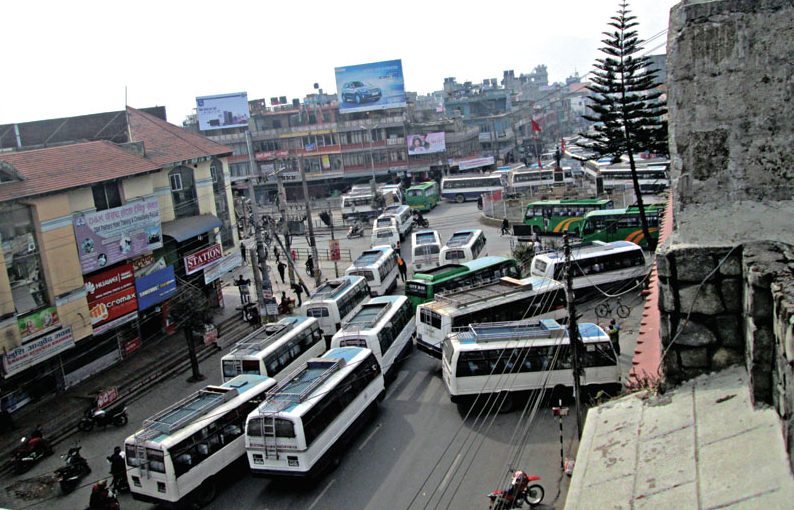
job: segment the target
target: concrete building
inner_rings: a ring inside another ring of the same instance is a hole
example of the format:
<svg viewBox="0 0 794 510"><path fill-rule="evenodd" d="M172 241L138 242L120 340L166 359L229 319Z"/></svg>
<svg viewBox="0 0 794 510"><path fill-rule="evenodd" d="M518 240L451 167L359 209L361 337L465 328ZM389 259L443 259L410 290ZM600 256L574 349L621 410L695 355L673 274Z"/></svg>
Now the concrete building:
<svg viewBox="0 0 794 510"><path fill-rule="evenodd" d="M143 111L128 107L125 111L0 126L0 231L6 271L0 271L0 345L3 351L2 406L12 411L31 399L69 387L130 354L151 337L170 330L178 319L168 315L168 302L185 285L200 286L213 304L218 305L219 281L206 282L201 270L233 250L238 243L229 179L228 159L231 149L167 123L162 107Z"/></svg>

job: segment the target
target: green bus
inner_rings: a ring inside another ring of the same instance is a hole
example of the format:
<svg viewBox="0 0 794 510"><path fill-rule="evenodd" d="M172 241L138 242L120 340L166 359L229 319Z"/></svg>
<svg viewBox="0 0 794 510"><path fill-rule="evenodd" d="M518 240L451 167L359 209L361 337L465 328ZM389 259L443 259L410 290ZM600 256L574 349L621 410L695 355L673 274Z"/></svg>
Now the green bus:
<svg viewBox="0 0 794 510"><path fill-rule="evenodd" d="M440 197L438 184L434 181L428 181L411 186L406 193L406 204L412 208L424 212L428 212L438 204Z"/></svg>
<svg viewBox="0 0 794 510"><path fill-rule="evenodd" d="M585 215L580 235L585 242L599 241L608 242L623 240L629 241L644 247L648 244L643 233L638 207L634 206L628 208L593 211ZM653 204L644 206L650 235L658 241L660 221L664 211L664 205L657 205Z"/></svg>
<svg viewBox="0 0 794 510"><path fill-rule="evenodd" d="M514 235L519 236L527 236L533 233L544 234L564 234L566 230L573 235L578 235L581 230L581 225L586 214L592 211L610 209L614 206L612 200L604 199L564 199L562 200L548 200L536 201L528 203L523 224L514 226Z"/></svg>
<svg viewBox="0 0 794 510"><path fill-rule="evenodd" d="M436 293L449 291L473 284L482 284L494 281L504 276L516 278L521 278L520 270L517 261L510 258L498 256L486 256L461 264L447 264L414 274L412 279L408 280L405 285L405 293L414 308L420 304L431 301Z"/></svg>

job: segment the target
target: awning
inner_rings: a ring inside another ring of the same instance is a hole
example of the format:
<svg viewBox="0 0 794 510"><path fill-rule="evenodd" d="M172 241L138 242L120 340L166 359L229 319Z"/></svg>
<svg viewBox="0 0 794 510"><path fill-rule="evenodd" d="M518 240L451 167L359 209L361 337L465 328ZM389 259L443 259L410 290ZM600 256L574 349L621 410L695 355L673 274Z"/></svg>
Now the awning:
<svg viewBox="0 0 794 510"><path fill-rule="evenodd" d="M173 238L177 241L181 242L205 233L222 226L222 221L215 216L210 214L200 215L181 218L168 222L162 223L162 234Z"/></svg>

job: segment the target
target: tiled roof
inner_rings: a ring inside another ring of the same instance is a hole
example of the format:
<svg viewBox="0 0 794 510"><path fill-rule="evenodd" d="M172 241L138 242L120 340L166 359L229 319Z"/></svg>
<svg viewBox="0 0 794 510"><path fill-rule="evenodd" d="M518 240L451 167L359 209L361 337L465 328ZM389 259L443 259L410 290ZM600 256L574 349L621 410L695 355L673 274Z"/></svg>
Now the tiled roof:
<svg viewBox="0 0 794 510"><path fill-rule="evenodd" d="M0 161L11 165L23 179L22 181L0 183L0 202L20 198L68 189L156 170L160 168L158 164L131 153L108 141L95 141L27 151L0 153Z"/></svg>
<svg viewBox="0 0 794 510"><path fill-rule="evenodd" d="M132 133L132 142L144 141L145 157L161 167L169 165L174 163L201 157L230 155L233 151L229 147L219 144L199 134L188 131L161 119L131 107L127 107L129 122Z"/></svg>

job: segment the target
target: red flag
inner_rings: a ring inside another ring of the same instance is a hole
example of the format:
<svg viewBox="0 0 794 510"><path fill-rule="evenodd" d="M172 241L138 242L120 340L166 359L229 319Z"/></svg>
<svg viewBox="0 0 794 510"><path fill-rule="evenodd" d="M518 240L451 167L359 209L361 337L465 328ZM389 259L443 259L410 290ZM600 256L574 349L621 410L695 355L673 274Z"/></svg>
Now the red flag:
<svg viewBox="0 0 794 510"><path fill-rule="evenodd" d="M561 142L561 152L564 153L566 149L565 139L562 139Z"/></svg>
<svg viewBox="0 0 794 510"><path fill-rule="evenodd" d="M538 164L539 168L543 168L541 159L542 158L538 157Z"/></svg>
<svg viewBox="0 0 794 510"><path fill-rule="evenodd" d="M533 132L541 132L541 128L539 124L533 119L531 121L531 128Z"/></svg>

